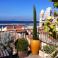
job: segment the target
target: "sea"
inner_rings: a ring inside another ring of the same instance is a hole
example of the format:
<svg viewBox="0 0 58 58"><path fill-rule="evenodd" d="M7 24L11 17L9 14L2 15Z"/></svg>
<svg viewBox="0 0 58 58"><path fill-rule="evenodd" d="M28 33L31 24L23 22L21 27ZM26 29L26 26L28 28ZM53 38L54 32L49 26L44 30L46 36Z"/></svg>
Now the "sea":
<svg viewBox="0 0 58 58"><path fill-rule="evenodd" d="M31 25L33 25L34 21L0 21L0 27L4 26L5 28L6 25L10 25L13 24L14 25L19 24L20 25L21 24L26 26ZM37 25L39 25L39 21L37 21Z"/></svg>

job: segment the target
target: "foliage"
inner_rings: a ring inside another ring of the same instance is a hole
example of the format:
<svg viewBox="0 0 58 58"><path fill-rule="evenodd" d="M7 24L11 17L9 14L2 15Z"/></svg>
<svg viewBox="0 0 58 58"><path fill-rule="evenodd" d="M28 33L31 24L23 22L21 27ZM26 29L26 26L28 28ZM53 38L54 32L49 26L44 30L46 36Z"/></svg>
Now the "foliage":
<svg viewBox="0 0 58 58"><path fill-rule="evenodd" d="M54 11L54 16L58 16L58 12Z"/></svg>
<svg viewBox="0 0 58 58"><path fill-rule="evenodd" d="M50 36L55 39L57 39L58 38L57 35L56 25L58 24L58 19L55 20L51 18L52 19L47 19L44 24L44 29L47 33L48 31L49 36Z"/></svg>
<svg viewBox="0 0 58 58"><path fill-rule="evenodd" d="M37 33L37 28L36 17L36 10L35 5L33 8L34 20L33 32L33 39L38 40Z"/></svg>
<svg viewBox="0 0 58 58"><path fill-rule="evenodd" d="M58 2L54 2L54 7L58 8Z"/></svg>
<svg viewBox="0 0 58 58"><path fill-rule="evenodd" d="M18 39L16 43L16 49L19 51L27 51L28 47L28 41L26 39L22 38L23 39Z"/></svg>
<svg viewBox="0 0 58 58"><path fill-rule="evenodd" d="M54 51L55 51L55 47L53 46L46 45L44 46L43 47L44 52L50 54Z"/></svg>
<svg viewBox="0 0 58 58"><path fill-rule="evenodd" d="M54 2L58 2L58 0L50 0L48 1Z"/></svg>
<svg viewBox="0 0 58 58"><path fill-rule="evenodd" d="M58 50L56 49L55 51L51 53L51 58L58 58L57 54L58 56Z"/></svg>
<svg viewBox="0 0 58 58"><path fill-rule="evenodd" d="M54 7L58 8L58 0L48 0L52 2L53 2Z"/></svg>

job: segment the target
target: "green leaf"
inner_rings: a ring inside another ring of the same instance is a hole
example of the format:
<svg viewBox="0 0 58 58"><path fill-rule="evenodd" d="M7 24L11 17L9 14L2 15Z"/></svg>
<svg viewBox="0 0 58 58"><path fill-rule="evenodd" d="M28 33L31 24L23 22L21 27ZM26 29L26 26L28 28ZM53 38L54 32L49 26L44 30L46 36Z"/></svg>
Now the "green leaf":
<svg viewBox="0 0 58 58"><path fill-rule="evenodd" d="M48 0L51 2L52 2L52 0Z"/></svg>
<svg viewBox="0 0 58 58"><path fill-rule="evenodd" d="M54 7L58 8L58 2L54 2Z"/></svg>

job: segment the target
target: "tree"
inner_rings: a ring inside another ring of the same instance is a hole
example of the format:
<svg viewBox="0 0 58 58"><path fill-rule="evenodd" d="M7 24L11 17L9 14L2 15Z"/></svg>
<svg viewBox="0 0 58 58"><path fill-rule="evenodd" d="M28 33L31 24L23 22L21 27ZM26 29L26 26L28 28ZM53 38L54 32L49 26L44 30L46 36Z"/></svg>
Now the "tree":
<svg viewBox="0 0 58 58"><path fill-rule="evenodd" d="M58 0L51 0L49 1L53 2L54 7L58 8Z"/></svg>
<svg viewBox="0 0 58 58"><path fill-rule="evenodd" d="M58 2L54 2L54 7L58 8Z"/></svg>
<svg viewBox="0 0 58 58"><path fill-rule="evenodd" d="M33 11L34 19L33 17L34 21L33 32L33 39L38 39L37 36L37 28L36 17L36 9L34 5Z"/></svg>
<svg viewBox="0 0 58 58"><path fill-rule="evenodd" d="M49 0L53 2L58 2L58 0Z"/></svg>
<svg viewBox="0 0 58 58"><path fill-rule="evenodd" d="M58 12L56 11L54 11L54 15L55 17L58 16Z"/></svg>

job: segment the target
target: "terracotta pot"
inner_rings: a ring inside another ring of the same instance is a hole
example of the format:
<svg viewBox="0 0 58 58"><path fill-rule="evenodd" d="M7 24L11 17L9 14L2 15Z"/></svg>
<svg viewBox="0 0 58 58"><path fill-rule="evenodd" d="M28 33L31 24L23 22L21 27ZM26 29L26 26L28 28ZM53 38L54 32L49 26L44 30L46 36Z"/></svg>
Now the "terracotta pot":
<svg viewBox="0 0 58 58"><path fill-rule="evenodd" d="M39 52L41 45L41 41L39 40L31 40L31 51L33 55L35 55L39 54Z"/></svg>
<svg viewBox="0 0 58 58"><path fill-rule="evenodd" d="M27 55L28 54L22 51L18 51L18 57L21 58L25 58Z"/></svg>

